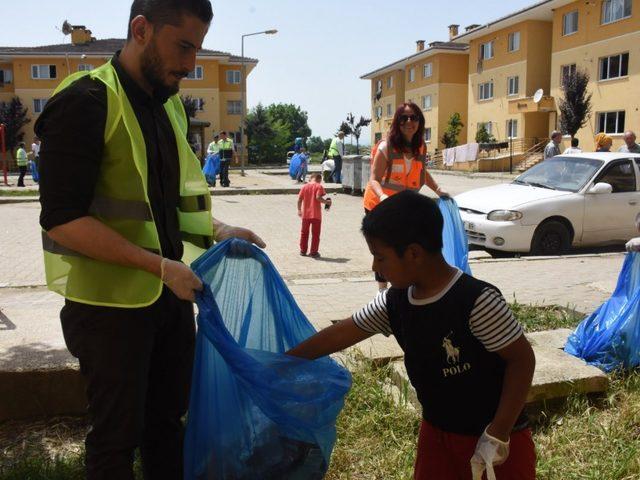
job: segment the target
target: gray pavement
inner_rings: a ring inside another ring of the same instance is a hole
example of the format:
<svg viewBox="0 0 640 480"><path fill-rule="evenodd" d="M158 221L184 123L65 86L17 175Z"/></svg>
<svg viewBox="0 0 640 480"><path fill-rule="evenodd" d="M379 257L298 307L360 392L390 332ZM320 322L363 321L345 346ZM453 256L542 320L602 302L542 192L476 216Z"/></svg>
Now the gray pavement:
<svg viewBox="0 0 640 480"><path fill-rule="evenodd" d="M213 198L214 216L228 223L250 227L263 237L267 244L266 251L286 281L302 309L317 328L325 328L333 321L348 317L354 310L370 300L377 291L370 268L371 260L366 244L359 231L359 225L363 214L361 197L333 193L334 207L324 215L320 250L323 256L317 260L297 255L300 221L296 213L296 196L289 194L276 195L236 195ZM4 373L43 369L61 371L77 364L66 350L59 323L59 314L63 299L45 289L38 220L39 203L0 205L0 359L0 385ZM498 286L507 299L527 303L569 306L586 313L591 311L608 298L613 289L623 261L623 253L594 254L549 258L526 257L506 260L493 260L485 252L471 252L471 267L475 276ZM499 183L501 179L437 174L437 181L453 195L468 189ZM373 357L398 357L401 353L393 340L378 335L360 346L361 350ZM265 186L267 181L264 176L281 185L289 181L287 176L256 173L243 179L249 182L257 180L258 186ZM43 407L34 401L30 411L41 411ZM12 392L0 388L0 399ZM0 417L11 415L0 406ZM16 377L11 377L4 388L9 388ZM51 395L52 385L40 395ZM34 397L31 384L24 387ZM81 382L74 385L81 391Z"/></svg>

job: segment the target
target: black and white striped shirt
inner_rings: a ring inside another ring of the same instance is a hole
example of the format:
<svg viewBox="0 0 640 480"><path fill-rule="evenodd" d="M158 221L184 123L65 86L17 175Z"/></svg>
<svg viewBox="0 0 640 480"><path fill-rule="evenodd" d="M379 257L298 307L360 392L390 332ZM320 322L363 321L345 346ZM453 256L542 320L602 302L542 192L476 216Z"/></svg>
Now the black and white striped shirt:
<svg viewBox="0 0 640 480"><path fill-rule="evenodd" d="M482 344L487 351L494 352L504 348L519 338L523 334L523 330L511 311L502 295L494 288L489 286L484 288L476 300L469 317L469 326L472 333ZM387 336L392 334L387 308L387 290L377 294L371 302L353 314L354 321L359 328L370 333L381 333ZM414 299L412 293L412 288L408 289L407 293L410 305L426 305L435 303L445 295L461 277L463 272L459 271L452 280L438 295L425 299Z"/></svg>

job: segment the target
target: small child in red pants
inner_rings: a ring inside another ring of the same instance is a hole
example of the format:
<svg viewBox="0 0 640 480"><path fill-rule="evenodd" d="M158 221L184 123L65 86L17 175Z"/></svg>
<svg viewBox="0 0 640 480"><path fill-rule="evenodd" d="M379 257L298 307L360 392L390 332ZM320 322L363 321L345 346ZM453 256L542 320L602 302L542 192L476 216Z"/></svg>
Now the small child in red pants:
<svg viewBox="0 0 640 480"><path fill-rule="evenodd" d="M331 205L331 199L324 199L326 193L322 184L322 175L318 173L312 175L311 181L303 186L299 193L298 200L298 216L302 218L302 224L300 240L300 255L306 256L308 247L309 231L311 229L312 238L309 256L316 258L320 256L318 251L320 240L322 213L321 204Z"/></svg>

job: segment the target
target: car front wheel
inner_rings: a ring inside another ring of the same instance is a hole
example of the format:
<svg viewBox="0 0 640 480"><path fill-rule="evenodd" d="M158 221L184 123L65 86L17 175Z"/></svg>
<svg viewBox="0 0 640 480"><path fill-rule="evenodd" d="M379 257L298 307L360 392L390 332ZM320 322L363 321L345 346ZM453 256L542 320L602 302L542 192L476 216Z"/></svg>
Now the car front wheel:
<svg viewBox="0 0 640 480"><path fill-rule="evenodd" d="M564 253L570 248L570 235L568 230L565 225L560 222L554 220L542 223L536 230L532 241L531 250L531 254L536 255L559 255Z"/></svg>

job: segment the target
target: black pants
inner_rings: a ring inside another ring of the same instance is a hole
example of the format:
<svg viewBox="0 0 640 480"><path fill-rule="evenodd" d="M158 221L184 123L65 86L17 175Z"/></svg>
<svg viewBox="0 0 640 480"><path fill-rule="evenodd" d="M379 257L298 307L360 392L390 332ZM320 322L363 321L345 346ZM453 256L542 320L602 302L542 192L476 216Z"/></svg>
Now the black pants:
<svg viewBox="0 0 640 480"><path fill-rule="evenodd" d="M25 186L24 182L24 178L26 174L27 170L27 166L19 166L19 171L20 173L17 185L19 187L23 187Z"/></svg>
<svg viewBox="0 0 640 480"><path fill-rule="evenodd" d="M79 359L81 371L87 382L88 409L91 427L86 439L86 474L88 480L134 480L132 466L136 447L140 448L145 479L181 479L183 474L183 425L181 419L187 410L194 351L195 329L192 304L178 299L165 287L159 300L149 307L132 309L93 306L67 301L61 312L61 320L65 341L70 352Z"/></svg>
<svg viewBox="0 0 640 480"><path fill-rule="evenodd" d="M230 186L229 176L229 172L230 160L221 160L220 165L220 174L219 172L221 186L226 187Z"/></svg>
<svg viewBox="0 0 640 480"><path fill-rule="evenodd" d="M341 156L340 156L333 157L335 167L332 175L334 183L341 183L342 158Z"/></svg>

